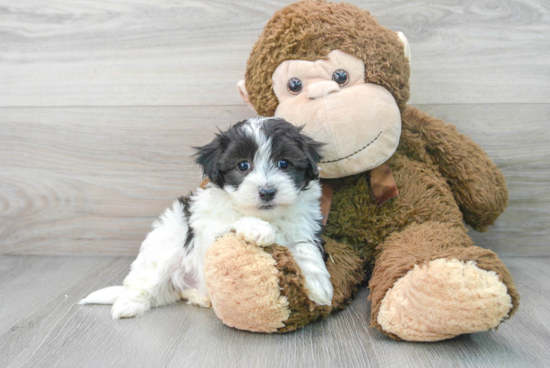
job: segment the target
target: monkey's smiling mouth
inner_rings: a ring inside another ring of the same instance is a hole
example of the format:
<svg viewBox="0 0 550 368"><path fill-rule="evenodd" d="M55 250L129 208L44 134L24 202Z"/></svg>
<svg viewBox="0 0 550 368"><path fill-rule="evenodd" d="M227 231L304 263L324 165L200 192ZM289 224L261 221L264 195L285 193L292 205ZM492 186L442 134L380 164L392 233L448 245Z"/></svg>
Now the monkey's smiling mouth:
<svg viewBox="0 0 550 368"><path fill-rule="evenodd" d="M378 135L371 141L361 148L352 153L344 157L332 160L326 161L320 161L320 163L332 163L340 161L351 157L357 154L365 149L371 145L381 136L383 132L381 130Z"/></svg>

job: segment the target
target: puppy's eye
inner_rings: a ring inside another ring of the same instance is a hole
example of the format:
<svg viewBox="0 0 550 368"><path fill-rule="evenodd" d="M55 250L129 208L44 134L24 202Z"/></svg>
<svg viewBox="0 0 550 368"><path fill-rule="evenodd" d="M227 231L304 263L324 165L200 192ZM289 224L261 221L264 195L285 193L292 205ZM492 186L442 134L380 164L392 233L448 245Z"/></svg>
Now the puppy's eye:
<svg viewBox="0 0 550 368"><path fill-rule="evenodd" d="M250 168L250 163L246 161L244 161L237 164L237 169L242 172L245 172L249 170Z"/></svg>
<svg viewBox="0 0 550 368"><path fill-rule="evenodd" d="M288 161L283 159L284 160L279 160L278 165L279 168L283 170L288 168L289 164Z"/></svg>
<svg viewBox="0 0 550 368"><path fill-rule="evenodd" d="M288 82L287 87L290 93L295 95L299 94L302 90L303 86L301 80L297 78L293 77L295 78L291 78Z"/></svg>
<svg viewBox="0 0 550 368"><path fill-rule="evenodd" d="M345 86L349 81L349 75L346 71L342 69L338 69L333 73L332 78L340 87Z"/></svg>

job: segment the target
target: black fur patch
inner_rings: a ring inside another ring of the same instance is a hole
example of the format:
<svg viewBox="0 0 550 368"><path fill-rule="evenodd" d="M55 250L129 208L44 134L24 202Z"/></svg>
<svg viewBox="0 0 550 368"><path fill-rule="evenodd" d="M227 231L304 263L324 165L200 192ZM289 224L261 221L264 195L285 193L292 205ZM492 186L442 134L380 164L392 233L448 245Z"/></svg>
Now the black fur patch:
<svg viewBox="0 0 550 368"><path fill-rule="evenodd" d="M226 131L220 131L212 142L202 147L197 147L196 162L203 167L203 173L215 185L222 188L226 185L238 187L249 172L241 172L236 169L236 165L243 161L248 161L252 166L255 153L259 147L257 142L241 128L248 121L244 120L234 125ZM272 140L272 149L271 160L276 168L280 159L286 159L289 163L289 167L284 170L292 179L298 189L306 188L310 181L318 178L317 164L322 158L318 150L324 145L301 133L302 128L293 125L280 118L271 118L262 122L262 128L265 135Z"/></svg>
<svg viewBox="0 0 550 368"><path fill-rule="evenodd" d="M324 231L324 226L323 226L321 221L318 222L318 223L320 227L318 232L315 235L315 244L318 248L323 258L324 262L326 262L329 256L325 251L324 247L326 243L324 239L323 240L322 235Z"/></svg>
<svg viewBox="0 0 550 368"><path fill-rule="evenodd" d="M263 126L265 133L272 141L272 151L271 158L276 166L278 161L284 159L290 163L289 167L284 171L291 177L294 182L296 187L300 189L307 187L310 181L318 178L318 163L322 158L319 151L324 144L313 140L305 134L301 133L303 127L298 127L280 118L273 118L265 122Z"/></svg>
<svg viewBox="0 0 550 368"><path fill-rule="evenodd" d="M240 128L247 121L243 121L234 125L224 132L220 131L212 142L205 146L201 147L197 147L196 162L202 166L204 175L207 176L212 183L222 188L226 185L238 187L245 177L247 173L243 173L236 170L237 164L243 161L249 161L252 165L254 155L258 148L257 142Z"/></svg>
<svg viewBox="0 0 550 368"><path fill-rule="evenodd" d="M186 239L183 245L184 248L189 248L192 241L194 237L194 233L193 229L189 224L190 219L191 215L190 208L190 197L191 197L193 193L192 192L186 197L183 196L177 199L182 204L183 208L184 215L187 221L188 225L188 230Z"/></svg>

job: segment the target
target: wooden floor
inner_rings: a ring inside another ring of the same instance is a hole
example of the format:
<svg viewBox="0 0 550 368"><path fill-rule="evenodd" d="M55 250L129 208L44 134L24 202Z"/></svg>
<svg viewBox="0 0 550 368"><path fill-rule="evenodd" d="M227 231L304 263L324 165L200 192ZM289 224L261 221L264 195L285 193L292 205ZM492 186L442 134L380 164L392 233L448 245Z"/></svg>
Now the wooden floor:
<svg viewBox="0 0 550 368"><path fill-rule="evenodd" d="M541 0L349 0L375 14L380 23L407 36L412 50L410 103L458 127L482 146L505 174L510 192L510 206L488 233L470 233L478 245L496 251L510 268L522 297L520 312L498 330L431 344L396 343L368 327L368 291L363 289L350 307L324 321L285 335L252 334L225 328L210 310L179 304L154 310L141 319L112 322L106 306L79 306L74 303L93 290L121 282L154 218L178 196L197 187L201 175L191 159L192 147L208 142L215 130L254 115L240 100L235 85L243 76L248 55L261 30L273 12L293 0L212 0L198 1L144 0L0 0L0 255L0 367L183 367L339 367L465 367L550 367L550 1Z"/></svg>
<svg viewBox="0 0 550 368"><path fill-rule="evenodd" d="M95 256L1 256L0 261L0 294L2 298L2 318L0 322L0 367L275 367L547 367L550 358L550 258L504 258L505 262L513 274L522 297L522 305L518 314L495 331L464 336L440 343L411 343L397 342L368 327L368 291L363 287L352 305L322 321L292 333L272 335L245 332L225 327L215 316L212 310L181 303L155 309L140 318L112 321L109 306L75 304L83 295L102 287L120 283L129 269L132 257Z"/></svg>

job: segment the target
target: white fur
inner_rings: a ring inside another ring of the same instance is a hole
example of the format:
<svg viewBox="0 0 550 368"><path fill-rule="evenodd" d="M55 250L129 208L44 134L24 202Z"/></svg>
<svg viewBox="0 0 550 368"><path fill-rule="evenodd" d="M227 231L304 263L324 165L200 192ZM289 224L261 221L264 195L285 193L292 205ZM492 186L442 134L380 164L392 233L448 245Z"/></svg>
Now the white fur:
<svg viewBox="0 0 550 368"><path fill-rule="evenodd" d="M77 304L113 304L120 296L124 291L124 286L115 286L111 287L108 287L92 293L85 298L79 301Z"/></svg>
<svg viewBox="0 0 550 368"><path fill-rule="evenodd" d="M255 217L244 217L235 222L234 227L237 237L247 242L253 243L259 246L268 246L274 244L276 235L275 230L270 223Z"/></svg>
<svg viewBox="0 0 550 368"><path fill-rule="evenodd" d="M110 287L94 292L78 303L83 304L113 304L111 312L113 319L138 316L151 308L171 303L184 298L190 303L208 307L210 302L203 276L203 264L206 251L218 237L233 231L242 239L260 246L266 246L275 243L286 247L292 252L297 263L303 272L310 299L321 305L331 305L333 288L320 251L315 243L320 227L319 223L322 217L319 202L321 188L318 181L311 181L307 188L297 189L290 177L282 172L269 161L272 142L261 133L262 119L250 119L243 129L255 139L259 146L253 161L254 169L237 188L227 186L223 189L213 185L200 189L191 197L190 218L185 218L183 204L177 200L153 225L153 229L142 244L138 257L132 264L130 273L124 281L124 286ZM263 211L257 190L267 185L274 187L278 190L274 200L275 208ZM184 247L190 225L195 236L187 247Z"/></svg>

